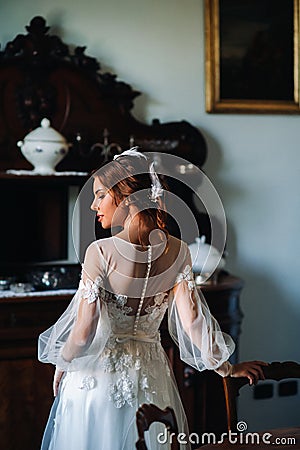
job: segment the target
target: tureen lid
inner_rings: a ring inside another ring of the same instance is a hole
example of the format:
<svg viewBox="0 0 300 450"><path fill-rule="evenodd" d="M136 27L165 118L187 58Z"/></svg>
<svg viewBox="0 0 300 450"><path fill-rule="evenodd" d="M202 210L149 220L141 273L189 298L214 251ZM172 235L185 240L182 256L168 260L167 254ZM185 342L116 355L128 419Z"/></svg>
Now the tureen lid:
<svg viewBox="0 0 300 450"><path fill-rule="evenodd" d="M43 118L41 122L41 126L32 131L26 135L24 139L27 141L37 141L42 142L40 141L49 142L57 142L66 143L66 139L60 133L50 126L50 122L47 118Z"/></svg>
<svg viewBox="0 0 300 450"><path fill-rule="evenodd" d="M215 269L222 260L222 264L225 264L221 254L218 249L211 245L206 243L206 239L205 235L200 237L196 237L195 242L189 245L189 250L190 248L191 255L193 262L193 266L196 268L203 267L203 265L210 266L215 265Z"/></svg>

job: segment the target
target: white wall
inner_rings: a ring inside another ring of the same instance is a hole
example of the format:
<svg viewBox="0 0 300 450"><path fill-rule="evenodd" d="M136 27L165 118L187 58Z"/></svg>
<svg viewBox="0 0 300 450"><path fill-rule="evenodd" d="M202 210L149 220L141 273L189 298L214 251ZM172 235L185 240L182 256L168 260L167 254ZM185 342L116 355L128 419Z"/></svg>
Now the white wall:
<svg viewBox="0 0 300 450"><path fill-rule="evenodd" d="M186 119L202 130L208 142L209 154L205 169L218 190L224 204L228 221L228 255L227 267L231 272L242 277L247 282L240 301L244 316L240 356L245 360L254 358L267 360L300 359L299 338L299 262L300 248L298 233L300 219L299 180L300 172L299 117L284 115L210 115L205 112L204 46L204 11L203 0L88 0L84 2L76 0L20 0L0 1L0 43L4 44L24 29L34 15L43 15L54 32L59 34L65 42L71 45L87 45L86 53L99 59L104 69L118 74L118 78L127 82L144 94L135 101L134 115L141 120L149 122L157 117L163 121ZM300 397L277 398L276 408L268 409L270 400L256 401L260 414L252 414L254 402L250 394L242 396L240 416L249 423L249 428L296 424ZM270 420L270 410L275 417Z"/></svg>

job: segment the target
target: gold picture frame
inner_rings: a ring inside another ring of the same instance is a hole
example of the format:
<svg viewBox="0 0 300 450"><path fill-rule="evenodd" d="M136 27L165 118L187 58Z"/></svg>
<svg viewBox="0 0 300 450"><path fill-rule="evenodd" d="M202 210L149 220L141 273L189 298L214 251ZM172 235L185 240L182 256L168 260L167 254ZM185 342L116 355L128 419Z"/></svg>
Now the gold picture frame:
<svg viewBox="0 0 300 450"><path fill-rule="evenodd" d="M210 113L280 113L287 114L300 113L299 94L299 0L205 0L206 72L206 111ZM268 8L272 3L272 8Z"/></svg>

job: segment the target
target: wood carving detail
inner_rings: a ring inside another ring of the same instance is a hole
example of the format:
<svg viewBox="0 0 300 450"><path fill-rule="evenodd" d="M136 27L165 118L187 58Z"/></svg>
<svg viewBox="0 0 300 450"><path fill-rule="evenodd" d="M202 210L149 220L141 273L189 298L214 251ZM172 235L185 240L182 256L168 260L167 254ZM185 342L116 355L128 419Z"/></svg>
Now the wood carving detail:
<svg viewBox="0 0 300 450"><path fill-rule="evenodd" d="M133 107L133 99L140 94L127 84L116 80L116 75L108 73L99 72L101 65L95 58L85 55L86 46L77 46L72 54L66 44L57 36L47 35L50 27L46 26L46 22L43 17L37 16L31 20L30 25L25 27L28 32L28 35L18 34L15 39L7 44L3 52L0 52L0 62L24 62L26 66L26 78L25 83L19 86L17 99L20 110L20 117L27 128L32 129L38 126L42 118L51 115L55 109L55 97L57 93L51 84L46 82L49 71L53 70L58 64L64 63L78 68L83 71L98 82L104 98L113 98L116 106L129 110Z"/></svg>
<svg viewBox="0 0 300 450"><path fill-rule="evenodd" d="M142 124L131 115L134 99L141 94L124 81L118 81L116 75L102 72L100 63L94 58L85 54L86 46L77 46L73 51L57 36L49 34L50 28L43 17L35 16L26 28L27 34L19 34L4 46L4 50L0 52L0 170L11 169L32 169L20 153L16 145L29 131L39 126L44 117L50 119L52 126L62 133L68 141L74 144L66 158L57 166L57 170L67 170L90 171L103 163L103 153L100 146L94 144L101 143L105 132L109 132L110 142L116 143L123 151L132 144L140 146L143 151L157 151L166 152L180 156L201 167L206 158L206 144L201 132L186 121L173 122L161 124L156 118L151 125Z"/></svg>

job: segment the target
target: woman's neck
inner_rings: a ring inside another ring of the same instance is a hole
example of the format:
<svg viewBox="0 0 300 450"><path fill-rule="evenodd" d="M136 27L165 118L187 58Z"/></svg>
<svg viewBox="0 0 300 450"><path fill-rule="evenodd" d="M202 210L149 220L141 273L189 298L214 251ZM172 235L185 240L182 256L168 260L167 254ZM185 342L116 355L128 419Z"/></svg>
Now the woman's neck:
<svg viewBox="0 0 300 450"><path fill-rule="evenodd" d="M146 245L150 244L149 240L149 236L154 227L150 227L145 224L141 226L139 216L137 213L134 217L128 216L124 223L123 228L121 232L117 234L117 236L133 244ZM142 231L140 234L139 231L142 227Z"/></svg>
<svg viewBox="0 0 300 450"><path fill-rule="evenodd" d="M165 232L158 227L158 225L151 220L145 222L134 207L134 205L131 205L129 213L123 224L123 230L119 232L116 236L129 242L133 244L145 246L150 245L156 245L165 242L167 237Z"/></svg>
<svg viewBox="0 0 300 450"><path fill-rule="evenodd" d="M136 245L140 245L145 246L150 245L157 245L162 243L166 241L166 234L161 230L157 228L144 228L141 236L139 236L136 228L132 230L125 228L117 234L115 236Z"/></svg>

